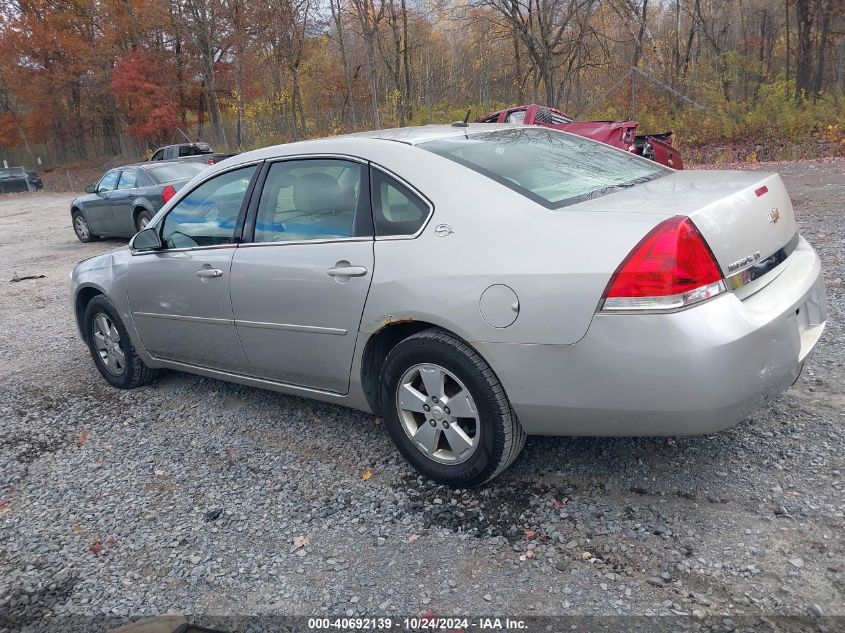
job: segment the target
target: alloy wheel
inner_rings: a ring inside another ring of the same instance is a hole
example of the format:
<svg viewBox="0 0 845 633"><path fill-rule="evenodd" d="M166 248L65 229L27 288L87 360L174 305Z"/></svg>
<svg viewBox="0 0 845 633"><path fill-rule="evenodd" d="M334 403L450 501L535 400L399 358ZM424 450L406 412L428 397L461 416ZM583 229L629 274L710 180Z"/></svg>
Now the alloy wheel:
<svg viewBox="0 0 845 633"><path fill-rule="evenodd" d="M76 231L78 235L82 240L87 239L90 235L90 231L86 222L84 218L80 215L76 215L74 219L74 226Z"/></svg>
<svg viewBox="0 0 845 633"><path fill-rule="evenodd" d="M415 448L428 458L439 463L453 465L465 462L474 454L479 444L481 428L477 407L469 390L453 373L439 365L428 363L413 366L405 372L398 384L396 396L396 405L402 427Z"/></svg>
<svg viewBox="0 0 845 633"><path fill-rule="evenodd" d="M111 373L119 376L123 371L126 361L124 352L122 348L120 335L110 317L103 313L99 313L94 317L93 326L93 332L94 346L103 366Z"/></svg>

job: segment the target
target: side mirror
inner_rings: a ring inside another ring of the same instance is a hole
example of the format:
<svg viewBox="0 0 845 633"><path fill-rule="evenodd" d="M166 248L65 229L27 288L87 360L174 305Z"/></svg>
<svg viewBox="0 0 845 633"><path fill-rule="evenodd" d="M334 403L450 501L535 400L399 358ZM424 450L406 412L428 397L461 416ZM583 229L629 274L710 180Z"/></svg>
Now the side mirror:
<svg viewBox="0 0 845 633"><path fill-rule="evenodd" d="M92 194L97 192L96 186L92 184L93 185L87 185L84 190L87 193Z"/></svg>
<svg viewBox="0 0 845 633"><path fill-rule="evenodd" d="M132 250L146 251L161 249L163 245L160 238L157 227L148 227L135 234L128 244Z"/></svg>

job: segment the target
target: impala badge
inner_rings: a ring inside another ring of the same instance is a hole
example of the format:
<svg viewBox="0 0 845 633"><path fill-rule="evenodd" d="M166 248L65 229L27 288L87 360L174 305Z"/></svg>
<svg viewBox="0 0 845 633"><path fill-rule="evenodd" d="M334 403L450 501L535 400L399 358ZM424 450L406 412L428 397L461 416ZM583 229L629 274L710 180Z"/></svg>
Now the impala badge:
<svg viewBox="0 0 845 633"><path fill-rule="evenodd" d="M755 251L757 252L752 253L739 260L729 263L728 270L732 272L747 265L757 261L762 257L760 251Z"/></svg>
<svg viewBox="0 0 845 633"><path fill-rule="evenodd" d="M780 217L780 213L778 208L772 208L768 213L768 217L771 222L776 223L779 221Z"/></svg>

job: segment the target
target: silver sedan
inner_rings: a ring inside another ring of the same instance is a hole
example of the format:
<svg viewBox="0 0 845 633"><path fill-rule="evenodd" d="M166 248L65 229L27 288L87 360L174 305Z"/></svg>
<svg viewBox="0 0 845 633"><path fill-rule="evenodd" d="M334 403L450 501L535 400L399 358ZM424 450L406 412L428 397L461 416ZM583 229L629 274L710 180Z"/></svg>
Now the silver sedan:
<svg viewBox="0 0 845 633"><path fill-rule="evenodd" d="M777 174L672 169L593 141L550 129L475 124L388 130L265 148L221 162L185 185L123 249L81 262L72 272L73 304L79 328L102 377L117 388L135 388L150 381L162 367L350 406L379 415L400 452L421 474L460 487L483 483L500 473L518 456L527 435L678 435L711 433L744 419L766 397L780 393L794 381L825 327L826 303L818 255L798 233L790 198Z"/></svg>

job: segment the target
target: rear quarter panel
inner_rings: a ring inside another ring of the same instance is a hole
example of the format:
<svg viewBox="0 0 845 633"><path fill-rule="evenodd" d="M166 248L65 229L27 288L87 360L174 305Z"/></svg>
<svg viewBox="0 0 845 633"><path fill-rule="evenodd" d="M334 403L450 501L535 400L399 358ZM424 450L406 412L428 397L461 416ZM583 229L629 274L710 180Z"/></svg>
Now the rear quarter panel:
<svg viewBox="0 0 845 633"><path fill-rule="evenodd" d="M609 278L623 258L645 233L667 216L656 214L585 213L566 209L550 211L479 174L420 149L393 144L373 159L422 191L434 205L433 216L416 239L377 239L375 246L375 271L360 329L372 333L391 321L422 320L441 325L469 341L545 344L572 344L584 337ZM480 299L486 288L495 284L508 285L518 296L519 312L515 323L501 329L490 325L481 316ZM435 226L447 223L453 232L443 238L435 234Z"/></svg>

